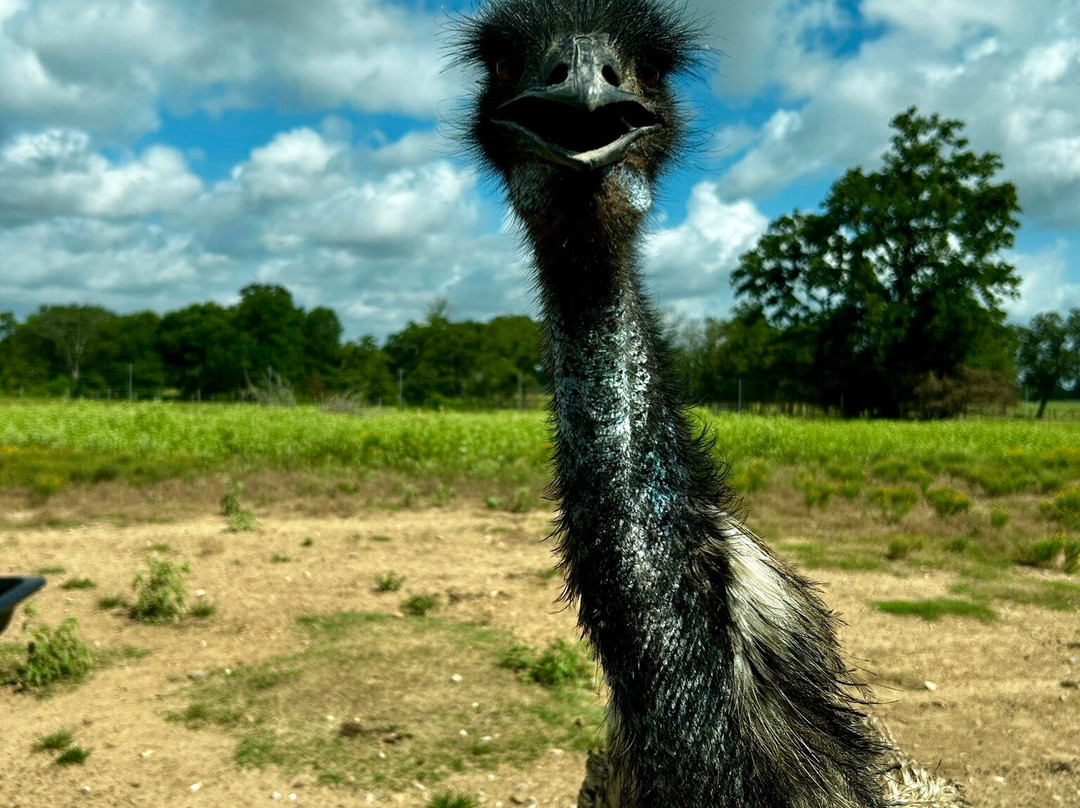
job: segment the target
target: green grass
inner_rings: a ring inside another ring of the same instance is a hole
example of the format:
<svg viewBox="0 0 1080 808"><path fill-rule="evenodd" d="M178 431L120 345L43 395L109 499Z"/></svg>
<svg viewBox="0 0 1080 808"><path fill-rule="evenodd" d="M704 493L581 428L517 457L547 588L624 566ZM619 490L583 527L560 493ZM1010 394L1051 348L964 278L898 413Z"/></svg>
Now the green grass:
<svg viewBox="0 0 1080 808"><path fill-rule="evenodd" d="M60 589L65 590L83 590L96 588L96 583L87 578L78 578L76 579L71 579L60 585Z"/></svg>
<svg viewBox="0 0 1080 808"><path fill-rule="evenodd" d="M516 673L497 664L512 638L499 630L439 618L421 617L406 620L378 614L339 614L301 619L298 626L308 642L293 644L300 650L226 673L214 672L188 689L187 703L169 717L193 729L214 726L234 736L236 761L244 767L276 766L290 777L309 772L321 782L361 790L404 791L418 781L431 788L455 772L528 765L554 747L583 752L599 743L603 709L595 691L576 685L541 687L519 681Z"/></svg>
<svg viewBox="0 0 1080 808"><path fill-rule="evenodd" d="M246 467L291 470L338 468L396 472L411 478L436 478L448 483L462 476L519 485L543 484L549 475L550 443L542 412L446 413L384 410L362 419L320 411L315 407L267 408L245 405L140 403L135 405L79 401L31 401L0 399L0 485L29 487L38 475L56 475L64 485L118 478L137 483ZM1080 479L1080 422L1054 423L976 419L924 423L818 420L746 415L709 415L699 410L696 417L715 433L717 450L737 471L759 463L770 469L779 466L869 469L881 482L925 484L928 475L957 471L962 479L997 490L1038 490L1040 471L1050 468L1062 479Z"/></svg>
<svg viewBox="0 0 1080 808"><path fill-rule="evenodd" d="M53 751L59 751L68 747L74 743L74 736L71 731L65 729L41 737L32 745L32 751L36 752Z"/></svg>
<svg viewBox="0 0 1080 808"><path fill-rule="evenodd" d="M944 598L920 600L896 600L876 602L875 606L878 610L890 614L902 616L916 616L928 621L933 621L945 616L953 616L978 619L983 622L993 622L997 616L991 608L984 604L964 600Z"/></svg>
<svg viewBox="0 0 1080 808"><path fill-rule="evenodd" d="M479 808L480 802L475 798L468 795L445 792L433 796L425 808Z"/></svg>
<svg viewBox="0 0 1080 808"><path fill-rule="evenodd" d="M64 751L56 758L55 764L61 766L83 765L91 754L91 750L75 746L71 746Z"/></svg>
<svg viewBox="0 0 1080 808"><path fill-rule="evenodd" d="M1029 605L1064 612L1080 611L1080 583L1066 581L1026 580L1000 581L972 581L955 585L951 593L985 602L1002 601L1022 605Z"/></svg>

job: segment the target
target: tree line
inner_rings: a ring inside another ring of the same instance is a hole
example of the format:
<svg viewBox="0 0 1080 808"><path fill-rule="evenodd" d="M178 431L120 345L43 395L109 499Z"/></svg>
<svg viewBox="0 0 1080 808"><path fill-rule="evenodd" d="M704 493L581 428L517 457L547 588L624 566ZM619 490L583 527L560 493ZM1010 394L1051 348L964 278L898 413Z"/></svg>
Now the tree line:
<svg viewBox="0 0 1080 808"><path fill-rule="evenodd" d="M1020 207L1014 184L997 179L1004 166L999 155L971 151L960 121L921 115L912 107L894 118L891 144L878 171L849 170L832 185L818 212L797 211L774 220L755 248L743 255L732 279L738 302L731 316L673 328L673 353L694 401L806 403L843 415L933 418L1011 404L1021 384L1039 403L1040 417L1050 397L1076 395L1080 376L1080 312L1039 314L1023 329L1006 323L1003 303L1017 294L1020 277L1002 255L1014 245ZM539 326L525 316L498 317L486 323L451 321L446 302L434 302L424 321L409 324L380 343L370 336L343 343L341 322L331 308L302 309L282 286L254 284L243 289L235 306L200 303L160 316L150 311L123 316L95 306L45 306L22 322L0 312L0 393L104 397L173 397L192 400L234 400L281 388L312 400L343 393L366 402L437 406L452 402L480 406L508 406L543 391Z"/></svg>

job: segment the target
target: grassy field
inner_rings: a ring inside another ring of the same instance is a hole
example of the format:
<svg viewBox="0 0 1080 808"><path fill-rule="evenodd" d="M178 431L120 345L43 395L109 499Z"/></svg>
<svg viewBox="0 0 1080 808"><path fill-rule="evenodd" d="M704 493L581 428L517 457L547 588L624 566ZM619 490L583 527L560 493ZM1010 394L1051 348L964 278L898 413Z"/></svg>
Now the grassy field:
<svg viewBox="0 0 1080 808"><path fill-rule="evenodd" d="M597 741L602 710L587 649L573 645L572 615L561 615L558 632L545 621L559 581L547 550L537 544L550 527L553 506L539 496L550 475L550 433L542 412L453 413L378 411L361 416L248 406L7 401L0 401L0 532L0 537L55 582L46 591L46 618L73 615L114 632L116 648L153 648L153 659L169 652L173 627L129 628L141 619L124 589L150 556L191 563L193 580L177 571L174 584L191 588L184 625L198 624L222 644L251 635L252 658L237 665L224 656L155 713L171 730L231 739L230 766L314 776L326 788L408 790L412 783L470 782L471 772L511 772L541 765L554 750L579 755ZM798 567L842 578L877 618L905 625L949 625L959 643L971 632L1014 632L1015 610L1036 610L1051 626L1080 612L1080 422L981 419L926 423L817 420L698 413L747 508L748 523ZM21 641L0 646L0 681L15 683L32 673ZM250 600L273 579L283 582L274 596L297 610L283 630L270 600ZM94 667L160 664L103 652L96 652ZM308 574L331 582L294 602L294 589ZM897 653L895 681L923 681L905 668L910 648ZM196 585L223 592L221 600L199 600ZM126 554L115 572L114 543ZM57 653L61 671L73 653Z"/></svg>
<svg viewBox="0 0 1080 808"><path fill-rule="evenodd" d="M452 413L375 411L365 417L326 413L312 407L280 408L232 405L112 404L89 402L29 402L0 400L0 447L7 469L33 464L35 454L44 468L51 452L58 460L66 454L112 458L117 465L96 470L101 477L130 475L135 479L242 466L287 470L345 467L355 470L390 470L410 475L534 481L547 476L550 445L545 415L539 412ZM977 484L996 477L1011 490L1052 490L1080 477L1080 424L982 419L922 423L820 420L698 413L700 424L716 437L717 454L737 469L762 462L778 466L868 467L893 461L912 470L962 475Z"/></svg>

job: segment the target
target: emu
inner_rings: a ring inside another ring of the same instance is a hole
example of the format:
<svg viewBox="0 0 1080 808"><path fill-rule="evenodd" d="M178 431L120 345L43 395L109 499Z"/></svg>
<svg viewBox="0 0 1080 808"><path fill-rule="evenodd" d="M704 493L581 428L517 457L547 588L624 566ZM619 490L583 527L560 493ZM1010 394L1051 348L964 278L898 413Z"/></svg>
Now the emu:
<svg viewBox="0 0 1080 808"><path fill-rule="evenodd" d="M557 534L568 598L578 603L580 628L595 647L610 694L607 752L591 760L578 804L630 808L884 808L905 794L901 775L884 773L891 761L888 743L865 719L857 685L839 655L833 619L812 584L777 557L737 519L737 499L686 413L657 315L640 278L639 243L659 179L686 143L686 116L671 82L696 64L699 52L696 24L667 0L493 0L460 25L460 60L481 71L466 129L472 151L503 185L531 250L546 333L545 359L553 381L553 417L556 433L554 491L561 505Z"/></svg>

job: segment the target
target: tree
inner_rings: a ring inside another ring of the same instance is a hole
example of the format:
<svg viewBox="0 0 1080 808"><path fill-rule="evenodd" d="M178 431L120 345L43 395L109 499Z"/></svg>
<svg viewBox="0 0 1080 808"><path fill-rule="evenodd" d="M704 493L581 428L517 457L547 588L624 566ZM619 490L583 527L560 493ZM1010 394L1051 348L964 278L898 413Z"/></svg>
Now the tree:
<svg viewBox="0 0 1080 808"><path fill-rule="evenodd" d="M243 383L243 358L240 353L239 338L228 311L215 303L192 305L166 315L160 323L157 334L157 348L167 366L168 384L182 391L184 395L195 398L233 392Z"/></svg>
<svg viewBox="0 0 1080 808"><path fill-rule="evenodd" d="M270 371L291 382L297 382L303 377L304 363L304 332L305 314L302 308L296 306L290 292L281 286L253 284L241 289L241 300L232 312L233 324L240 334L245 370L254 381L263 380Z"/></svg>
<svg viewBox="0 0 1080 808"><path fill-rule="evenodd" d="M83 359L89 346L102 325L115 316L112 312L97 306L68 305L70 306L42 306L37 313L30 317L27 324L43 338L53 344L57 351L63 358L72 381L77 385L81 376Z"/></svg>
<svg viewBox="0 0 1080 808"><path fill-rule="evenodd" d="M1007 373L1003 300L1015 295L1020 282L1015 270L1000 254L1014 244L1019 206L1013 183L993 181L1004 164L996 154L970 152L960 121L920 116L913 107L891 121L896 132L879 171L850 170L833 184L820 213L797 212L774 221L755 249L743 256L733 278L737 293L759 307L772 325L787 332L797 328L802 342L814 349L804 376L827 407L843 401L845 413L869 412L885 416L910 415L916 398L914 390L932 374L940 378L960 378L963 366ZM988 357L986 345L1003 346Z"/></svg>
<svg viewBox="0 0 1080 808"><path fill-rule="evenodd" d="M1080 309L1073 309L1067 319L1055 312L1036 314L1026 328L1021 329L1017 354L1017 362L1023 382L1034 389L1039 404L1036 417L1042 419L1047 402L1057 389L1080 383Z"/></svg>

